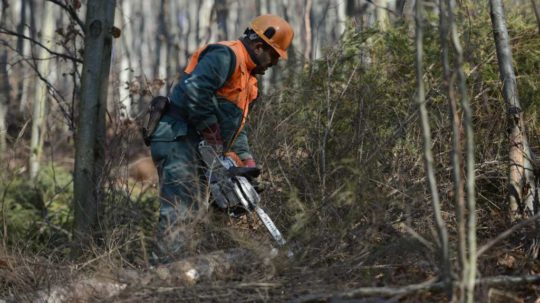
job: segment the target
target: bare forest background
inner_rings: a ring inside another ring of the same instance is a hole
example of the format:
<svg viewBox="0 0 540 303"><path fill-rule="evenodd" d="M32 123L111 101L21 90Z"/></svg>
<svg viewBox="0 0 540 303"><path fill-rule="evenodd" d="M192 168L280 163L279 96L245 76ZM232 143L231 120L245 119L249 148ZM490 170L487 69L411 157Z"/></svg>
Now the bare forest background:
<svg viewBox="0 0 540 303"><path fill-rule="evenodd" d="M0 0L0 302L70 302L75 300L109 302L350 302L493 302L540 302L540 280L539 180L540 126L540 3L536 0L245 0L85 0ZM254 216L232 219L211 209L187 228L193 236L184 260L156 267L151 264L157 218L157 175L139 132L151 97L168 94L193 52L206 43L239 38L253 17L269 13L279 15L291 23L296 33L288 57L259 80L263 92L249 118L250 141L267 186L261 202L285 236L295 257L271 253L273 244Z"/></svg>

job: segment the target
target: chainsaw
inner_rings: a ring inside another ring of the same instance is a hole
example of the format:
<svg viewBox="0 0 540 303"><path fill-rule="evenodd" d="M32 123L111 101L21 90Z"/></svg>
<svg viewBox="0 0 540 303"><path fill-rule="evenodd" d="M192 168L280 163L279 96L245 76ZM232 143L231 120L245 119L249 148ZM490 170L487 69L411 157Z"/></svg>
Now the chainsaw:
<svg viewBox="0 0 540 303"><path fill-rule="evenodd" d="M218 208L222 209L231 210L233 214L248 212L248 213L255 212L274 240L282 247L286 242L281 233L268 215L259 205L261 199L256 189L250 181L257 177L260 173L260 169L255 167L238 167L232 158L218 154L213 147L203 140L199 144L198 148L202 159L207 168L205 173L214 202ZM291 251L287 255L292 256Z"/></svg>

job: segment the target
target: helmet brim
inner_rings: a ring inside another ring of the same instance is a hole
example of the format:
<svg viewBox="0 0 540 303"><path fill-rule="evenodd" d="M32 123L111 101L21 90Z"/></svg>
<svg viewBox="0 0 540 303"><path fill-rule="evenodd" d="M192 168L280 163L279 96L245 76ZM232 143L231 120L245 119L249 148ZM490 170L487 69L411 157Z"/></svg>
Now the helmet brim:
<svg viewBox="0 0 540 303"><path fill-rule="evenodd" d="M260 37L270 46L276 51L283 60L287 60L288 58L287 51L282 49L282 48L275 46L264 34L260 34L256 31L259 36Z"/></svg>
<svg viewBox="0 0 540 303"><path fill-rule="evenodd" d="M269 38L265 36L262 30L263 29L257 28L259 27L252 26L252 30L264 41L276 51L283 60L287 60L288 58L287 51L275 45Z"/></svg>

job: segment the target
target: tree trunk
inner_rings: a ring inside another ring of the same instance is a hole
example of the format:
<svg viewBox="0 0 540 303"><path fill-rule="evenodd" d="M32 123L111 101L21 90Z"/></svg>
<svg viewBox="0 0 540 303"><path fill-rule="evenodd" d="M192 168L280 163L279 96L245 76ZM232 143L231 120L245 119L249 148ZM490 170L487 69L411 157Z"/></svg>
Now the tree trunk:
<svg viewBox="0 0 540 303"><path fill-rule="evenodd" d="M91 243L91 237L96 227L98 208L98 204L101 199L102 168L104 160L105 115L112 42L111 30L115 11L115 0L94 0L87 3L85 49L83 63L82 84L79 111L78 127L76 137L76 148L74 178L74 210L75 214L74 237L77 244L83 247Z"/></svg>
<svg viewBox="0 0 540 303"><path fill-rule="evenodd" d="M399 16L403 16L405 7L406 0L396 0L395 6L395 10L396 12Z"/></svg>
<svg viewBox="0 0 540 303"><path fill-rule="evenodd" d="M180 37L181 33L180 28L176 23L177 16L181 15L180 14L179 9L179 4L175 1L171 1L169 7L169 11L166 15L165 23L168 30L167 50L166 65L166 83L165 87L167 92L169 92L174 82L178 77L179 74L178 71L180 67L179 61Z"/></svg>
<svg viewBox="0 0 540 303"><path fill-rule="evenodd" d="M470 105L466 83L466 77L463 70L463 50L460 43L454 16L455 6L456 8L455 0L448 0L450 33L455 52L454 61L454 67L458 76L458 84L461 100L461 107L463 111L465 134L466 139L465 144L466 155L465 159L466 175L466 203L468 212L467 227L468 262L466 266L467 271L465 273L464 282L466 291L465 296L466 302L470 303L474 302L474 290L475 286L477 258L476 253L476 216L475 193L474 143L474 132L472 126L472 111Z"/></svg>
<svg viewBox="0 0 540 303"><path fill-rule="evenodd" d="M195 30L195 43L197 46L198 47L199 46L201 42L200 33L201 27L200 18L196 17L195 18L195 25L196 23ZM199 0L197 3L196 10L196 16L200 16L202 7L203 5L203 0Z"/></svg>
<svg viewBox="0 0 540 303"><path fill-rule="evenodd" d="M512 63L512 54L510 46L509 37L506 25L502 0L490 0L491 17L501 80L503 83L503 94L507 108L508 122L509 146L509 158L510 162L509 173L509 196L510 216L512 220L530 216L534 213L534 209L533 204L535 188L530 151L527 140L523 118L523 114L519 100L515 74Z"/></svg>
<svg viewBox="0 0 540 303"><path fill-rule="evenodd" d="M458 284L459 294L459 298L464 298L465 294L465 281L467 274L467 250L465 220L465 207L463 179L461 173L463 165L461 155L462 153L460 132L461 128L461 121L456 98L456 92L454 82L454 77L450 68L450 57L449 36L450 28L454 25L453 20L453 15L451 9L450 0L439 0L440 20L439 20L441 51L441 58L443 69L443 77L446 90L449 107L449 116L452 128L452 148L451 155L453 178L454 204L456 211L456 220L458 241L457 246L458 254L457 252L459 279Z"/></svg>
<svg viewBox="0 0 540 303"><path fill-rule="evenodd" d="M354 18L356 14L356 1L354 0L346 0L345 8L347 16L350 18Z"/></svg>
<svg viewBox="0 0 540 303"><path fill-rule="evenodd" d="M447 228L444 221L442 215L439 196L435 174L434 162L431 147L432 143L427 108L426 110L425 90L423 80L423 15L424 11L423 6L423 1L417 0L415 5L416 33L415 37L416 51L416 65L417 101L419 108L421 122L424 142L424 153L425 167L428 185L431 193L432 203L440 246L440 254L438 259L441 267L441 278L443 282L448 283L451 292L450 275L450 265Z"/></svg>
<svg viewBox="0 0 540 303"><path fill-rule="evenodd" d="M118 86L118 90L120 102L119 114L121 118L131 118L133 114L132 107L133 98L126 86L126 84L133 80L133 57L131 43L133 39L132 31L134 30L134 24L130 23L130 19L135 12L132 9L132 3L128 0L124 0L120 3L123 13L119 21L120 22L122 31L121 36L121 49L120 70L118 71L120 83Z"/></svg>
<svg viewBox="0 0 540 303"><path fill-rule="evenodd" d="M23 112L27 111L28 104L32 97L31 89L37 85L34 84L38 81L37 77L29 77L31 78L24 77L21 82L20 98L19 111ZM27 28L29 35L32 39L36 39L37 34L37 30L36 19L31 17L36 15L38 10L36 7L36 4L34 0L29 0L27 3L29 10L27 15L29 20L29 24ZM30 57L32 52L32 47L31 43L25 42L22 55ZM22 67L24 73L28 72L28 66Z"/></svg>
<svg viewBox="0 0 540 303"><path fill-rule="evenodd" d="M304 58L304 67L307 67L312 56L312 29L311 20L312 10L312 6L313 0L305 0L304 5L304 32L303 30L304 38L304 48L303 52Z"/></svg>
<svg viewBox="0 0 540 303"><path fill-rule="evenodd" d="M388 27L389 21L387 7L387 0L376 0L374 2L377 7L376 8L376 17L379 30L384 31L386 31Z"/></svg>
<svg viewBox="0 0 540 303"><path fill-rule="evenodd" d="M43 146L44 133L46 129L45 124L47 92L48 90L47 84L42 81L37 81L32 108L32 116L31 137L30 146L29 173L30 179L33 180L37 177L40 167L40 162ZM53 49L54 45L54 41L52 37L54 34L53 19L54 5L49 2L43 2L43 17L41 26L43 43L48 49ZM38 57L37 70L47 79L50 73L50 60L46 59L49 54L45 49L40 48Z"/></svg>
<svg viewBox="0 0 540 303"><path fill-rule="evenodd" d="M227 21L229 12L227 4L227 0L215 0L215 5L217 25L218 29L217 32L217 36L218 36L217 40L220 41L228 40L228 32Z"/></svg>
<svg viewBox="0 0 540 303"><path fill-rule="evenodd" d="M155 38L156 48L154 54L155 58L153 76L155 78L166 78L166 72L167 46L169 38L167 31L167 25L165 21L165 17L167 9L167 0L161 0L157 23L158 25L158 32Z"/></svg>
<svg viewBox="0 0 540 303"><path fill-rule="evenodd" d="M536 1L538 0L531 0L531 1L535 15L537 22L538 28L539 34L540 32L540 4L537 4Z"/></svg>
<svg viewBox="0 0 540 303"><path fill-rule="evenodd" d="M8 65L8 51L7 47L2 47L0 54L0 159L5 155L6 146L7 130L6 119L8 108L9 97L10 93L10 89L7 65ZM2 7L0 23L0 27L4 27L5 23L7 7L7 0L2 0Z"/></svg>
<svg viewBox="0 0 540 303"><path fill-rule="evenodd" d="M17 28L17 32L20 36L25 34L26 19L28 5L27 0L22 0L20 3L19 22ZM20 80L17 85L16 92L16 96L15 100L20 100L21 107L23 106L24 100L21 100L22 92L26 82L26 77L24 77L24 71L25 69L23 64L18 66L18 70L20 74ZM25 46L29 44L21 37L17 37L17 44L16 49L18 54L24 56L26 55L25 50Z"/></svg>

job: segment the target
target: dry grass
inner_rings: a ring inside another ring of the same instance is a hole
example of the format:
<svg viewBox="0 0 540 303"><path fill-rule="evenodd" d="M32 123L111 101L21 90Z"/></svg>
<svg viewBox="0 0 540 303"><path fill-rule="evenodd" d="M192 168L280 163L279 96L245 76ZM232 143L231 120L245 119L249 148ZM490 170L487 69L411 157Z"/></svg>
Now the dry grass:
<svg viewBox="0 0 540 303"><path fill-rule="evenodd" d="M131 161L142 153L130 146L142 146L132 127L124 133L121 127L112 131L118 140L111 140L108 170L111 176L101 218L99 241L80 259L70 259L68 241L58 248L45 245L34 237L39 245L28 245L19 241L6 243L0 251L0 297L18 301L28 301L37 291L90 278L103 279L112 283L122 283L126 286L111 298L103 295L88 300L100 302L284 302L310 294L334 293L365 286L400 286L420 283L437 277L439 272L436 257L437 243L429 194L426 190L417 110L412 101L414 82L411 46L404 28L385 33L352 31L344 37L344 43L331 51L327 57L306 68L291 66L284 70L282 89L271 91L260 100L252 112L251 143L258 162L263 168L263 179L271 184L262 195L262 204L284 234L296 256L290 259L283 255L271 258L269 252L274 244L254 216L234 219L213 210L203 214L185 228L190 236L184 255L190 257L239 248L250 253L228 274L189 286L160 280L126 279L121 272L134 271L137 276L152 275L151 254L153 250L157 208L155 188L141 189L125 178ZM480 246L511 227L506 208L506 144L503 105L500 100L496 61L485 54L492 54L491 33L481 19L471 20L477 30L469 39L470 92L475 120L478 236ZM426 46L428 100L443 215L449 231L451 251L456 252L457 239L450 160L451 145L447 106L442 94L438 54L437 34L432 27ZM500 275L522 276L539 273L540 263L527 252L536 231L529 225L502 241L479 258L478 267L480 277ZM524 34L515 38L515 56L522 65L520 78L527 103L527 117L531 144L539 147L537 119L538 104L529 100L538 100L539 74L530 72L531 66L539 66L534 56L526 56L532 45L540 45L538 37L529 35L530 28L521 28ZM540 289L534 285L481 287L477 291L477 302L534 302L540 294ZM392 302L449 302L441 291L421 291L417 293L384 298ZM372 67L359 62L359 53L372 55ZM455 269L457 261L454 252L451 258ZM311 302L341 302L324 300L315 299ZM114 172L124 173L120 181ZM365 44L369 35L373 44Z"/></svg>

